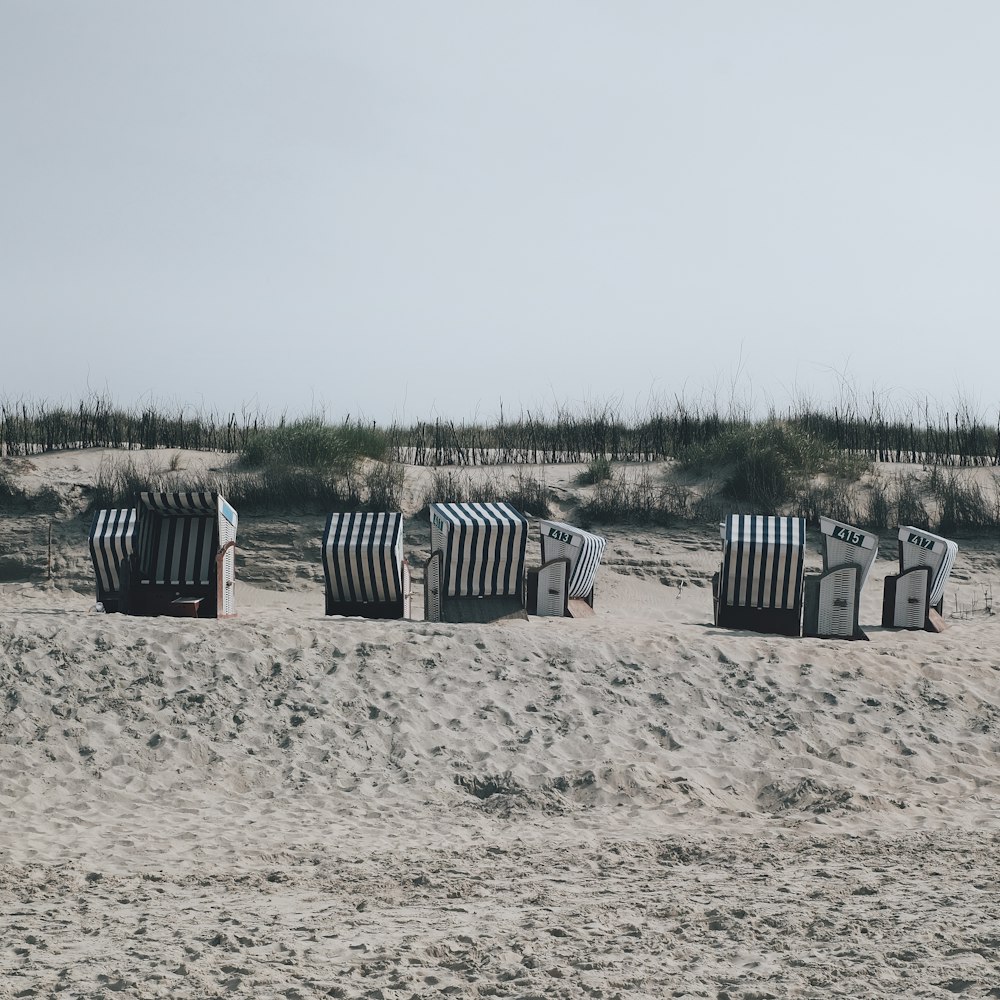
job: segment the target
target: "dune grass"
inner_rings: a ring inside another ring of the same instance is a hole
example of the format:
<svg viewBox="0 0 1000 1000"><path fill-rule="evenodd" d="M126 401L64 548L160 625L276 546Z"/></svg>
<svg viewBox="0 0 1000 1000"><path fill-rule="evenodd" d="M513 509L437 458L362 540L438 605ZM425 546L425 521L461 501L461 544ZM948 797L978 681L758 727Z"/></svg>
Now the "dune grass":
<svg viewBox="0 0 1000 1000"><path fill-rule="evenodd" d="M520 470L506 477L497 472L484 476L480 475L474 477L467 472L460 473L454 470L440 470L435 472L424 495L422 511L426 511L430 504L435 502L454 503L507 503L526 516L548 517L552 514L550 489L536 478Z"/></svg>
<svg viewBox="0 0 1000 1000"><path fill-rule="evenodd" d="M758 419L746 410L689 404L682 400L654 403L645 412L625 413L616 404L592 405L580 412L561 407L552 414L525 411L487 423L439 420L381 427L359 420L331 423L317 416L288 421L251 408L225 414L152 404L133 408L119 406L108 396L92 395L72 407L22 400L0 402L0 456L23 456L76 448L166 448L221 451L242 455L250 465L262 465L280 457L290 465L338 464L351 454L429 466L660 461L694 455L717 441L779 426L841 454L872 462L920 463L945 467L1000 466L1000 419L987 421L968 404L960 401L953 410L933 412L928 403L892 409L877 396L864 408L857 402L824 410L805 401Z"/></svg>
<svg viewBox="0 0 1000 1000"><path fill-rule="evenodd" d="M871 463L861 457L847 456L827 440L808 431L798 424L769 419L765 421L731 426L712 439L683 448L677 457L680 469L692 472L722 476L721 498L763 512L780 508L799 496L816 476L826 473L841 479L856 480L870 470Z"/></svg>
<svg viewBox="0 0 1000 1000"><path fill-rule="evenodd" d="M264 427L249 436L239 450L240 464L253 468L292 468L322 470L343 475L353 471L362 458L382 460L387 457L389 446L386 434L368 424L346 422L336 425L327 424L319 417L310 417L271 427Z"/></svg>
<svg viewBox="0 0 1000 1000"><path fill-rule="evenodd" d="M349 510L400 510L403 481L402 466L375 462L353 467L345 472L274 464L252 469L236 465L214 473L191 473L176 467L158 468L148 459L138 460L131 454L106 458L100 465L96 482L88 498L87 511L132 505L137 495L143 491L161 492L218 491L243 514L284 513L324 513Z"/></svg>
<svg viewBox="0 0 1000 1000"><path fill-rule="evenodd" d="M876 396L865 409L856 403L826 410L804 403L759 420L731 406L727 412L677 401L628 416L612 403L542 415L526 411L491 422L434 421L384 427L356 419L333 423L318 415L290 421L250 409L224 415L151 405L129 409L96 394L71 407L21 401L0 403L0 457L29 456L57 450L92 447L122 449L127 455L102 470L90 499L90 507L123 505L142 489L217 489L248 510L399 509L402 489L401 462L452 470L435 479L433 499L505 500L526 513L544 516L551 511L551 495L543 484L524 473L463 479L455 470L475 466L577 463L586 466L577 484L591 489L581 504L580 516L605 523L671 523L680 520L709 523L726 511L799 513L813 520L823 513L878 530L904 522L951 532L993 530L1000 525L998 489L966 477L963 471L978 466L1000 467L1000 422L987 422L965 403L935 416L928 405L892 411ZM239 460L225 472L192 480L179 466L157 471L128 460L127 452L137 448L218 451L234 455ZM712 479L714 488L696 490L672 477L620 475L620 463L667 462L682 474ZM9 467L0 471L0 508L23 504L26 499ZM931 470L927 476L874 474L871 463L918 463Z"/></svg>
<svg viewBox="0 0 1000 1000"><path fill-rule="evenodd" d="M696 519L699 513L704 515L704 510L699 511L692 491L668 481L656 481L650 473L644 470L635 478L631 478L621 471L599 481L592 495L579 507L585 526L596 524L620 524L669 526L681 521Z"/></svg>

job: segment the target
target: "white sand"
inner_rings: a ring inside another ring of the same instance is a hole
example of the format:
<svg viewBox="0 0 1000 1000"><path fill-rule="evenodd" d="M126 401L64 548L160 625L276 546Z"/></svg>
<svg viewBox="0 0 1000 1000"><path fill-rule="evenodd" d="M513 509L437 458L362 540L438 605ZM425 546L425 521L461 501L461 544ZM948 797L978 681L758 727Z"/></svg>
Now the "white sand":
<svg viewBox="0 0 1000 1000"><path fill-rule="evenodd" d="M709 579L720 558L711 531L611 531L592 621L533 620L492 626L370 622L324 618L318 518L240 519L238 620L144 619L95 614L84 519L57 518L53 527L53 582L46 574L49 513L0 519L0 997L707 997L714 998L1000 996L1000 779L1000 628L983 610L983 591L997 579L998 544L964 544L945 601L951 627L941 636L879 629L881 582L896 558L889 536L862 602L869 644L729 633L712 627ZM85 485L100 456L90 452L34 459L31 475L63 492ZM406 530L413 565L426 556L426 526L414 519ZM543 473L565 488L572 469Z"/></svg>

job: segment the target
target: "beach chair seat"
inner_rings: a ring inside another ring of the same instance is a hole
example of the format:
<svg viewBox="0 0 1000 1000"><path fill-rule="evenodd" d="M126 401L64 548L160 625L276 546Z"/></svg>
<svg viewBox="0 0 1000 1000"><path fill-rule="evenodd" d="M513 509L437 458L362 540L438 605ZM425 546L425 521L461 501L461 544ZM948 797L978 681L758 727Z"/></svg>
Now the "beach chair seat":
<svg viewBox="0 0 1000 1000"><path fill-rule="evenodd" d="M409 619L411 590L409 567L403 555L403 518L401 513L354 512L329 514L322 538L322 550L325 584L325 614L331 615L358 616L373 619Z"/></svg>
<svg viewBox="0 0 1000 1000"><path fill-rule="evenodd" d="M176 493L142 492L137 499L133 551L120 568L123 611L133 615L168 615L182 617L231 617L235 615L235 543L239 516L224 497L215 492L192 492Z"/></svg>
<svg viewBox="0 0 1000 1000"><path fill-rule="evenodd" d="M721 571L713 576L714 623L721 627L796 636L801 632L805 529L804 519L795 517L732 514L719 526L724 548Z"/></svg>
<svg viewBox="0 0 1000 1000"><path fill-rule="evenodd" d="M95 513L88 538L91 557L96 577L97 601L108 612L118 612L121 606L121 565L130 558L134 550L134 531L137 511L133 508L102 509Z"/></svg>
<svg viewBox="0 0 1000 1000"><path fill-rule="evenodd" d="M806 576L803 627L803 635L824 638L868 639L859 624L860 595L878 552L878 538L849 524L821 516L820 523L822 544L823 570L821 576Z"/></svg>
<svg viewBox="0 0 1000 1000"><path fill-rule="evenodd" d="M530 613L579 617L593 613L595 579L606 544L606 539L569 524L539 519L542 567L528 571L528 609ZM555 611L560 602L552 599L549 589L558 579L564 579L565 596L561 601L563 612ZM564 575L557 562L568 561L568 571ZM546 610L534 610L540 606ZM551 563L553 568L546 572Z"/></svg>
<svg viewBox="0 0 1000 1000"><path fill-rule="evenodd" d="M463 622L487 622L510 618L527 618L524 603L524 572L528 523L525 517L507 503L434 503L430 505L431 537L431 557L425 566L425 618L430 621Z"/></svg>
<svg viewBox="0 0 1000 1000"><path fill-rule="evenodd" d="M900 574L886 577L883 599L883 626L902 628L925 628L930 631L941 632L946 626L942 616L944 589L955 563L958 551L957 543L922 529L909 526L900 526L898 532L899 564ZM926 604L925 620L918 625L901 623L914 621L912 615L899 615L896 611L901 592L907 594L907 605L923 577L917 573L904 581L903 577L920 568L927 568L927 588L926 601L917 601L917 605Z"/></svg>

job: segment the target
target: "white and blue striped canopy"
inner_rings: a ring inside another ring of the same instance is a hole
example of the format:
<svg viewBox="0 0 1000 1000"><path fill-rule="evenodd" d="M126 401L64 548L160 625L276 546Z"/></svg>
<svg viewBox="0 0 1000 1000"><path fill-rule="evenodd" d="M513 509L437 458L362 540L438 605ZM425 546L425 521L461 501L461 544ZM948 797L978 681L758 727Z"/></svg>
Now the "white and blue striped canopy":
<svg viewBox="0 0 1000 1000"><path fill-rule="evenodd" d="M959 547L955 542L921 529L909 526L899 526L898 537L900 545L900 568L903 572L916 566L926 566L930 568L931 576L929 602L931 606L937 605L942 599L945 585L954 565Z"/></svg>
<svg viewBox="0 0 1000 1000"><path fill-rule="evenodd" d="M219 548L219 518L224 516L235 527L237 514L221 496L212 492L162 493L142 492L137 505L137 549L140 579L145 582L164 585L208 585L211 581L214 561Z"/></svg>
<svg viewBox="0 0 1000 1000"><path fill-rule="evenodd" d="M521 596L528 528L527 519L509 504L499 503L435 503L430 506L432 550L443 552L443 593L448 597L482 597Z"/></svg>
<svg viewBox="0 0 1000 1000"><path fill-rule="evenodd" d="M402 594L402 513L379 513L355 512L329 514L322 539L323 562L326 586L332 600L337 603L377 603L398 601Z"/></svg>
<svg viewBox="0 0 1000 1000"><path fill-rule="evenodd" d="M724 546L722 577L722 596L726 606L778 610L794 610L800 606L802 589L805 535L805 519L796 517L733 514L728 516L722 527Z"/></svg>
<svg viewBox="0 0 1000 1000"><path fill-rule="evenodd" d="M594 582L606 544L606 538L585 531L577 527L561 522L538 520L541 542L542 563L546 563L551 559L564 557L570 559L570 571L568 594L569 598L587 598L593 589Z"/></svg>
<svg viewBox="0 0 1000 1000"><path fill-rule="evenodd" d="M97 578L98 592L101 598L117 594L120 588L120 566L133 552L136 509L104 509L95 513L89 536L89 544L91 556Z"/></svg>

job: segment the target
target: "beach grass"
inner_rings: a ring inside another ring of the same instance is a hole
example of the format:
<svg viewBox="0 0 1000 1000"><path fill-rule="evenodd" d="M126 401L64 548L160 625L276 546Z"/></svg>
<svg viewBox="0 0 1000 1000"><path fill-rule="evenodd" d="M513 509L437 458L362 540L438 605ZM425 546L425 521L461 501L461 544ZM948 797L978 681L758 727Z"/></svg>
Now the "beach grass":
<svg viewBox="0 0 1000 1000"><path fill-rule="evenodd" d="M758 418L745 409L693 405L677 400L628 415L613 403L539 415L527 410L486 423L440 420L383 426L358 418L333 422L320 415L291 420L251 408L226 414L167 406L120 407L108 396L92 395L70 407L21 400L0 402L0 507L23 502L10 461L54 451L98 447L124 452L102 468L90 497L90 509L126 504L143 489L217 489L249 510L399 509L405 464L434 467L433 499L504 500L527 513L545 516L553 509L548 487L522 469L514 475L498 467L580 463L578 515L595 523L671 523L681 520L709 523L725 512L796 513L813 520L822 513L874 529L905 523L953 532L990 530L1000 524L1000 493L996 485L964 474L978 467L1000 468L1000 422L987 421L966 403L938 413L928 405L891 409L881 399L824 409L807 402ZM232 466L212 474L186 475L177 460L165 471L131 461L129 453L140 448L222 452L235 456ZM668 464L666 476L651 468L639 477L621 473L625 464ZM885 472L893 464L919 465L929 473ZM493 476L459 474L480 466L496 467ZM691 485L693 476L704 480L700 489Z"/></svg>

